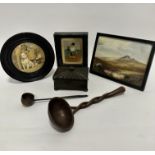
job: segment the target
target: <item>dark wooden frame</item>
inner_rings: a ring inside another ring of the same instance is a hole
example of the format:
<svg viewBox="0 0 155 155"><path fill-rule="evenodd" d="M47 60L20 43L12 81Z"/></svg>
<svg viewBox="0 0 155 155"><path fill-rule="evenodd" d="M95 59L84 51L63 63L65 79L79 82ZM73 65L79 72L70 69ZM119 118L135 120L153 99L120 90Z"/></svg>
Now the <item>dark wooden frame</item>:
<svg viewBox="0 0 155 155"><path fill-rule="evenodd" d="M57 65L60 66L67 66L82 67L87 67L88 65L88 54L87 56L88 50L88 33L86 32L55 32L54 35L55 47L57 59ZM62 60L61 49L61 39L64 38L81 38L83 41L83 63L81 64L63 64Z"/></svg>
<svg viewBox="0 0 155 155"><path fill-rule="evenodd" d="M26 33L20 33L13 36L6 41L3 46L1 50L1 63L3 68L8 75L17 80L24 82L30 82L41 79L49 73L53 66L55 58L54 56L54 52L52 47L48 41L46 39L39 35L34 33L24 32ZM16 47L20 44L25 42L28 42L33 43L39 46L43 49L45 56L45 62L42 68L35 72L30 73L26 73L19 70L15 67L12 61L12 53L15 48Z"/></svg>
<svg viewBox="0 0 155 155"><path fill-rule="evenodd" d="M93 54L91 62L90 71L90 73L92 73L97 75L111 80L128 86L142 91L146 88L145 87L147 80L149 72L152 62L154 54L155 48L155 42L153 41L140 39L128 37L120 36L109 34L101 33L97 33L97 34L94 47ZM95 55L96 50L98 41L98 39L100 36L111 37L109 38L120 39L130 41L132 41L146 44L150 44L152 47L152 49L151 49L147 65L144 76L142 84L139 88L139 86L136 86L130 83L128 83L124 81L119 80L108 76L104 75L93 70L93 62Z"/></svg>

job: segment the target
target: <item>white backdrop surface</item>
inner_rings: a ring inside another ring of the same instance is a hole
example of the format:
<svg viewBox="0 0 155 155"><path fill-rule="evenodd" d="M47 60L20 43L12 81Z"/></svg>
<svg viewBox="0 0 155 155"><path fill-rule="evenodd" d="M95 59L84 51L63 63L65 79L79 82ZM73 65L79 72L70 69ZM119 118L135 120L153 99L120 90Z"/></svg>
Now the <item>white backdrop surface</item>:
<svg viewBox="0 0 155 155"><path fill-rule="evenodd" d="M155 61L153 61L146 87L144 92L127 87L124 95L109 99L92 106L87 109L79 111L75 116L75 124L71 131L64 133L60 133L53 129L50 125L47 113L47 102L35 104L34 106L27 108L23 107L20 102L20 97L23 92L33 92L38 97L58 96L76 94L84 94L83 92L77 91L54 91L52 77L56 67L56 61L52 71L44 79L29 83L24 83L13 80L4 72L0 66L0 150L155 150L155 75ZM155 4L0 4L0 48L8 38L17 33L22 32L32 32L40 34L48 40L54 48L53 33L57 31L69 31L73 32L84 31L89 32L89 65L91 60L96 33L100 32L146 39L151 40L155 40ZM77 105L81 102L110 91L120 86L119 84L89 73L89 89L88 93L89 97L85 99L67 100L72 105Z"/></svg>

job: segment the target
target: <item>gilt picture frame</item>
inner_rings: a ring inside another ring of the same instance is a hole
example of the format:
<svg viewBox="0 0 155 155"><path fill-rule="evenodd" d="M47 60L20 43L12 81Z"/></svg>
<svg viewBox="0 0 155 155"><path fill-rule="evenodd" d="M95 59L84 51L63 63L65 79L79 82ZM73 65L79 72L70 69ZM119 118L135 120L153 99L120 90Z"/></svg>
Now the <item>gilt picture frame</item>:
<svg viewBox="0 0 155 155"><path fill-rule="evenodd" d="M96 39L94 47L93 54L91 62L90 71L92 73L111 80L128 86L142 91L146 88L145 87L149 72L153 58L155 49L155 45L154 41L140 39L115 35L102 33L97 33Z"/></svg>

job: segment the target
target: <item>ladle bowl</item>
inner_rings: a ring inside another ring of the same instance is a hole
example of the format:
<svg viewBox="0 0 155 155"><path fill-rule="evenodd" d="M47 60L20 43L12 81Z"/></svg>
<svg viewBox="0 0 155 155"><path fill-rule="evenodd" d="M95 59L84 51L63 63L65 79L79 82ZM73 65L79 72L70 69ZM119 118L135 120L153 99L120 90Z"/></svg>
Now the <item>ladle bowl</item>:
<svg viewBox="0 0 155 155"><path fill-rule="evenodd" d="M34 104L34 99L35 101L34 96L32 93L24 93L23 95L22 93L21 101L24 106L30 106Z"/></svg>
<svg viewBox="0 0 155 155"><path fill-rule="evenodd" d="M72 111L69 105L63 98L56 97L52 99L51 99L49 104L48 107L48 114L54 128L55 128L60 131L67 131L72 128L72 127L74 123L74 118L72 112Z"/></svg>
<svg viewBox="0 0 155 155"><path fill-rule="evenodd" d="M71 107L64 99L57 97L51 99L48 105L48 112L49 118L51 122L55 129L57 129L59 131L66 131L70 130L73 126L74 122L74 115L78 110L86 108L103 100L114 96L119 95L125 92L125 88L123 87L119 87L119 88L111 92L104 94L101 96L96 97L87 102L83 102L76 107Z"/></svg>

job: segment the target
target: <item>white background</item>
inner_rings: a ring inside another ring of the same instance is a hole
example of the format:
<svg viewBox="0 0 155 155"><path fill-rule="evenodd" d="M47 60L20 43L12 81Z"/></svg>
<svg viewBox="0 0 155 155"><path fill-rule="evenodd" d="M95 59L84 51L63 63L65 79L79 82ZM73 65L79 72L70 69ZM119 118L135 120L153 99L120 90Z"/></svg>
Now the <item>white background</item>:
<svg viewBox="0 0 155 155"><path fill-rule="evenodd" d="M56 67L56 62L51 73L42 80L30 83L23 83L13 80L4 71L0 66L0 150L155 150L155 90L155 63L153 60L145 91L143 92L127 87L124 95L109 99L78 112L75 116L75 124L71 131L64 133L60 133L53 129L50 125L47 113L47 102L36 104L28 108L23 107L20 102L20 97L23 92L33 92L38 97L47 97L76 94L85 94L84 92L72 91L54 91L52 77ZM38 4L0 4L0 45L1 47L8 38L17 33L22 32L32 32L40 34L48 40L54 48L53 33L57 31L72 31L70 32L84 31L89 32L89 65L91 60L96 33L100 32L139 38L151 40L155 40L155 4ZM89 73L89 90L88 92L89 98L85 99L69 100L70 105L76 105L91 98L112 90L120 86L120 84L105 79Z"/></svg>

